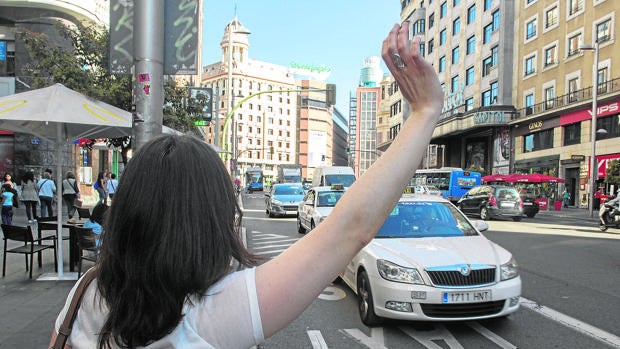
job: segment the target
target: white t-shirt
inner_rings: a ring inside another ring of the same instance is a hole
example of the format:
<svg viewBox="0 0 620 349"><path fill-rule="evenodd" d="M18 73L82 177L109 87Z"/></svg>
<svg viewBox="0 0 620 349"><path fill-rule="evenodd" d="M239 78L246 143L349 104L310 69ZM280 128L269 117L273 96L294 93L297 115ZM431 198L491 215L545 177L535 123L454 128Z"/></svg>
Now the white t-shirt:
<svg viewBox="0 0 620 349"><path fill-rule="evenodd" d="M144 347L149 349L162 348L241 348L245 349L264 342L261 319L258 304L255 280L255 269L251 268L230 274L211 287L208 291L208 295L199 300L192 299L193 305L186 303L183 310L184 315L179 325L168 335ZM76 349L83 348L97 348L98 334L103 325L108 311L107 306L99 306L99 296L95 298L96 292L96 278L89 286L85 293L67 344ZM70 292L65 305L57 318L55 327L57 332L68 309L77 285Z"/></svg>

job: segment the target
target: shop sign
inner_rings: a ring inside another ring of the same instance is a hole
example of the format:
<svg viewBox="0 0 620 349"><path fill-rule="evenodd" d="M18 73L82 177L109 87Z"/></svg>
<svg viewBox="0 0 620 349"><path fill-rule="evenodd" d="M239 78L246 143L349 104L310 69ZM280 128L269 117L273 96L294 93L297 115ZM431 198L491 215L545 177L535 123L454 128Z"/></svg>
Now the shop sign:
<svg viewBox="0 0 620 349"><path fill-rule="evenodd" d="M585 159L585 155L571 155L571 160L576 161L584 161Z"/></svg>
<svg viewBox="0 0 620 349"><path fill-rule="evenodd" d="M528 125L529 130L534 130L541 129L543 125L543 121L537 121L529 124L529 127Z"/></svg>
<svg viewBox="0 0 620 349"><path fill-rule="evenodd" d="M474 124L489 124L506 123L505 112L501 111L490 111L486 112L479 112L475 113L473 117L474 121Z"/></svg>

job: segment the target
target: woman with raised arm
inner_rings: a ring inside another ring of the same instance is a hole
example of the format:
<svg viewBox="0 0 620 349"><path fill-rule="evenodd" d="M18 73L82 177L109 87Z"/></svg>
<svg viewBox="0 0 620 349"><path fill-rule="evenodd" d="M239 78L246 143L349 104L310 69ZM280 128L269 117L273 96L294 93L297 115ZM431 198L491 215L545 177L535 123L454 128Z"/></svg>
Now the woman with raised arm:
<svg viewBox="0 0 620 349"><path fill-rule="evenodd" d="M204 142L187 136L166 135L153 140L138 150L126 168L105 221L100 258L95 270L95 279L85 292L68 344L76 348L138 347L157 348L246 348L259 344L295 319L346 266L356 253L372 239L394 206L421 161L441 110L443 97L438 79L432 67L420 54L420 39L409 41L407 35L409 28L407 23L395 25L383 43L382 56L412 111L389 149L350 187L324 222L277 257L255 267L258 261L244 246L240 238L241 213L237 205L233 186L224 164L215 152ZM75 291L75 286L56 322L54 340ZM230 273L233 259L250 268ZM381 209L368 210L368 202Z"/></svg>

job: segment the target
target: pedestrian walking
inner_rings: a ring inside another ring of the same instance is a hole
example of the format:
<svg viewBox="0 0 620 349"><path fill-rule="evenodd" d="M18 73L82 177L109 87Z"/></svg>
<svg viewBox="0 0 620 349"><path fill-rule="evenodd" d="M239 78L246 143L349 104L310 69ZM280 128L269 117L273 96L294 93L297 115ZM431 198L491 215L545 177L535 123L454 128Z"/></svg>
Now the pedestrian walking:
<svg viewBox="0 0 620 349"><path fill-rule="evenodd" d="M568 208L570 203L570 199L571 197L567 187L564 191L563 194L563 202L564 208Z"/></svg>
<svg viewBox="0 0 620 349"><path fill-rule="evenodd" d="M403 117L405 121L391 145L374 164L349 187L327 219L281 254L263 263L245 247L240 237L242 215L229 174L219 155L204 141L188 135L163 135L153 139L138 149L127 165L115 196L115 202L106 213L99 260L89 276L96 278L85 290L67 345L74 348L140 347L167 348L246 348L258 345L297 318L348 264L361 248L372 240L402 194L425 153L443 106L443 94L438 77L432 66L420 53L421 38L408 41L409 23L405 21L402 26L396 24L383 44L382 56L410 109ZM77 288L76 283L56 321L51 340L55 341ZM231 273L231 261L250 267ZM376 209L368 210L369 201Z"/></svg>
<svg viewBox="0 0 620 349"><path fill-rule="evenodd" d="M1 195L2 207L1 212L1 216L2 224L10 225L12 224L13 210L13 206L17 207L16 203L17 201L17 194L16 190L12 188L10 183L4 183L2 186Z"/></svg>
<svg viewBox="0 0 620 349"><path fill-rule="evenodd" d="M22 191L21 200L25 206L28 223L31 224L38 219L37 209L39 198L38 194L39 190L34 178L34 173L31 171L27 171L24 175L22 182Z"/></svg>
<svg viewBox="0 0 620 349"><path fill-rule="evenodd" d="M118 180L116 179L116 175L113 173L110 174L110 178L107 182L107 189L108 195L110 199L113 199L114 194L116 191L117 186L118 188Z"/></svg>
<svg viewBox="0 0 620 349"><path fill-rule="evenodd" d="M16 189L16 185L15 184L12 180L12 175L8 172L6 172L4 176L4 180L3 184L8 184L10 185L12 189Z"/></svg>
<svg viewBox="0 0 620 349"><path fill-rule="evenodd" d="M67 208L68 217L68 221L71 222L75 221L73 217L76 211L75 203L76 199L80 197L80 193L78 184L74 174L70 171L68 171L62 183L62 194L63 200Z"/></svg>
<svg viewBox="0 0 620 349"><path fill-rule="evenodd" d="M596 192L595 193L594 197L593 210L599 210L600 208L601 199L603 194L601 188L598 188Z"/></svg>
<svg viewBox="0 0 620 349"><path fill-rule="evenodd" d="M54 182L51 178L50 173L44 171L43 177L37 184L39 191L39 198L41 205L41 217L49 217L53 216L53 199L57 188Z"/></svg>
<svg viewBox="0 0 620 349"><path fill-rule="evenodd" d="M97 179L93 187L97 192L98 194L98 203L106 203L107 194L104 182L104 172L99 172Z"/></svg>

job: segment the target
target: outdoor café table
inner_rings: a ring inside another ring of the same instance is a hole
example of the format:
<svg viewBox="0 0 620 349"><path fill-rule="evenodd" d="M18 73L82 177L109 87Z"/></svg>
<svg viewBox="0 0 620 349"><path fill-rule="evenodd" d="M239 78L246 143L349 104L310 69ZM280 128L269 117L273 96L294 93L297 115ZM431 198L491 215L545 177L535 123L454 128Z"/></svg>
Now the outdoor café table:
<svg viewBox="0 0 620 349"><path fill-rule="evenodd" d="M79 248L77 244L77 236L74 227L80 227L84 224L79 222L75 223L64 222L62 224L62 228L68 228L70 237L69 240L69 271L71 272L75 271L75 266L79 259ZM48 222L40 222L41 226L47 230L52 230L56 231L57 227L57 222L52 221ZM41 239L41 230L38 233L38 238Z"/></svg>

